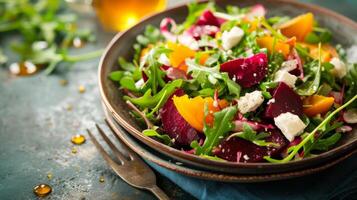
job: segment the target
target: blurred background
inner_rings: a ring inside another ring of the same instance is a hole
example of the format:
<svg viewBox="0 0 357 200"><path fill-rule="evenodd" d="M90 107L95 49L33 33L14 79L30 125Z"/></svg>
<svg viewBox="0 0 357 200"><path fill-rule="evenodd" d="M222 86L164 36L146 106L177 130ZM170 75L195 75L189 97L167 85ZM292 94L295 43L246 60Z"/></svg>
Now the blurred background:
<svg viewBox="0 0 357 200"><path fill-rule="evenodd" d="M99 20L105 29L105 30L120 31L124 30L130 27L136 23L142 18L146 16L163 10L168 7L172 7L176 5L183 4L193 0L137 0L123 1L101 0L68 0L66 1L73 5L71 6L76 10L80 12L86 12L90 13L94 9ZM357 19L356 8L356 0L298 0L306 3L311 3L323 6L329 8L346 16L350 18L355 20Z"/></svg>

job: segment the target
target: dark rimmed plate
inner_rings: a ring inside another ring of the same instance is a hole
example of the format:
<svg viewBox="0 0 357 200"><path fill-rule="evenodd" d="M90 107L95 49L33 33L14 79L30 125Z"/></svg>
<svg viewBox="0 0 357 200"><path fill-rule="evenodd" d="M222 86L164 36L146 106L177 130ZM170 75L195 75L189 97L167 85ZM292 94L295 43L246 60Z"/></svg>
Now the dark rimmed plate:
<svg viewBox="0 0 357 200"><path fill-rule="evenodd" d="M308 175L313 174L326 169L340 162L353 155L357 150L348 153L330 162L326 163L310 168L294 171L272 174L249 175L243 174L229 174L213 172L205 170L202 170L196 167L181 163L170 158L152 149L133 137L116 122L110 114L104 104L103 106L109 126L120 139L125 144L131 149L144 159L152 162L160 166L181 174L197 178L208 180L218 181L223 182L247 182L245 183L264 182L289 179Z"/></svg>
<svg viewBox="0 0 357 200"><path fill-rule="evenodd" d="M186 6L182 5L165 11L145 19L141 22L125 32L116 35L110 43L101 59L99 67L99 83L102 100L116 121L132 135L153 149L172 158L184 163L204 169L219 171L227 173L250 174L258 174L275 173L292 171L319 165L336 159L355 149L357 144L357 131L355 128L352 133L346 134L336 147L329 151L314 157L282 164L260 163L245 163L219 162L201 158L197 156L185 153L165 145L141 134L142 128L136 120L129 114L127 105L122 99L123 94L117 89L117 85L107 78L110 72L118 69L117 63L117 59L120 55L129 59L132 55L132 46L135 41L136 35L142 33L146 25L151 24L158 26L162 18L170 16L180 23L184 19L187 14ZM348 48L352 45L357 44L357 37L355 34L357 31L357 24L351 20L331 11L315 6L292 1L282 0L252 1L247 0L237 1L230 1L226 0L216 2L222 7L229 4L242 6L253 5L257 3L262 3L272 14L277 15L281 14L294 16L309 11L314 13L320 24L331 29L337 42Z"/></svg>

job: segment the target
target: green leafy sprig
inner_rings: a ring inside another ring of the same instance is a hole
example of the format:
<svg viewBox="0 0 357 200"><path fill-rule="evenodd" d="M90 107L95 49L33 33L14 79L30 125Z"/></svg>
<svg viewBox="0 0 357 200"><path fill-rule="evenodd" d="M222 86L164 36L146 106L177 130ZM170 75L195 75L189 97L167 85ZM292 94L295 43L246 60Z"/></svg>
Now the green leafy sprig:
<svg viewBox="0 0 357 200"><path fill-rule="evenodd" d="M326 127L332 118L334 116L356 100L357 99L357 95L354 96L354 97L344 104L335 110L324 119L313 131L307 134L307 135L298 145L290 147L288 150L288 155L284 158L280 160L272 158L269 156L265 156L264 159L270 162L275 163L284 163L288 162L293 159L298 152L303 148L305 144L309 142L313 143L317 141L315 137L317 132L322 132L326 131Z"/></svg>

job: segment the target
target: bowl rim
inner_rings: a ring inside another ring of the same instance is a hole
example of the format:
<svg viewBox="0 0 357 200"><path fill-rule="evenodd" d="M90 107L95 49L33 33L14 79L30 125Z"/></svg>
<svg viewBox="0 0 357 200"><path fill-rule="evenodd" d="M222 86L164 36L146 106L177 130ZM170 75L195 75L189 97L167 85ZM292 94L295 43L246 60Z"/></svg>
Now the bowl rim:
<svg viewBox="0 0 357 200"><path fill-rule="evenodd" d="M144 135L118 114L109 101L103 86L104 82L107 78L104 73L105 61L119 39L127 34L130 34L131 30L140 27L142 23L149 21L156 16L164 13L168 13L187 6L188 5L184 3L146 17L139 22L137 24L126 30L118 33L114 36L105 49L100 59L98 70L98 79L100 94L103 102L108 109L108 110L120 125L136 138L142 141L153 149L160 148L161 151L170 156L177 157L187 161L200 163L200 165L214 165L220 167L228 168L232 167L237 168L253 169L256 168L287 167L293 166L299 163L300 164L329 157L336 153L340 153L343 151L349 150L355 146L357 146L357 139L351 142L322 153L317 156L301 159L303 160L295 160L284 163L277 163L259 162L255 163L231 162L222 162L208 159L197 156L197 155L185 153L179 150L161 143L151 138ZM289 0L265 0L264 3L274 2L288 4L298 8L303 8L311 11L312 12L330 16L339 20L344 24L347 24L357 31L357 23L346 17L331 10L316 5ZM207 2L207 0L199 1L197 2L202 3ZM262 1L249 2L253 4ZM216 2L219 3L219 0ZM155 148L151 146L155 146Z"/></svg>

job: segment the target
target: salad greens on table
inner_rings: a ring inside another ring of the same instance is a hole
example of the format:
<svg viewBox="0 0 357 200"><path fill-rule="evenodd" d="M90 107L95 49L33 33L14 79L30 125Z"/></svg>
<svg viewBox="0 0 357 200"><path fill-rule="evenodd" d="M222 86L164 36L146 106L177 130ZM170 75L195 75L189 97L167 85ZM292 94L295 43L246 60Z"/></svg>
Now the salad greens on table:
<svg viewBox="0 0 357 200"><path fill-rule="evenodd" d="M74 46L74 41L83 42L90 42L95 39L93 33L88 29L81 29L77 27L77 15L65 11L66 4L60 0L39 0L35 1L27 0L0 0L0 34L2 39L9 35L15 34L20 36L20 40L16 43L11 44L12 50L19 55L19 61L27 61L37 65L45 65L47 74L51 73L61 62L75 62L89 59L101 56L102 50L95 51L80 55L70 55L68 51L71 46ZM0 48L0 64L4 63L8 60Z"/></svg>
<svg viewBox="0 0 357 200"><path fill-rule="evenodd" d="M334 35L327 29L319 26L312 13L307 13L291 18L287 16L277 16L266 18L267 10L261 5L244 8L229 6L224 10L211 3L192 3L188 5L189 14L183 24L177 24L172 18L163 18L159 29L151 25L147 26L143 34L137 36L137 42L133 47L135 52L131 63L123 58L118 60L121 69L110 74L110 79L119 83L121 90L126 94L123 98L133 110L132 115L147 126L143 134L182 151L209 159L236 162L263 162L282 163L306 158L331 149L343 136L352 130L352 124L357 123L357 64L348 63L340 45L334 47L330 42Z"/></svg>

